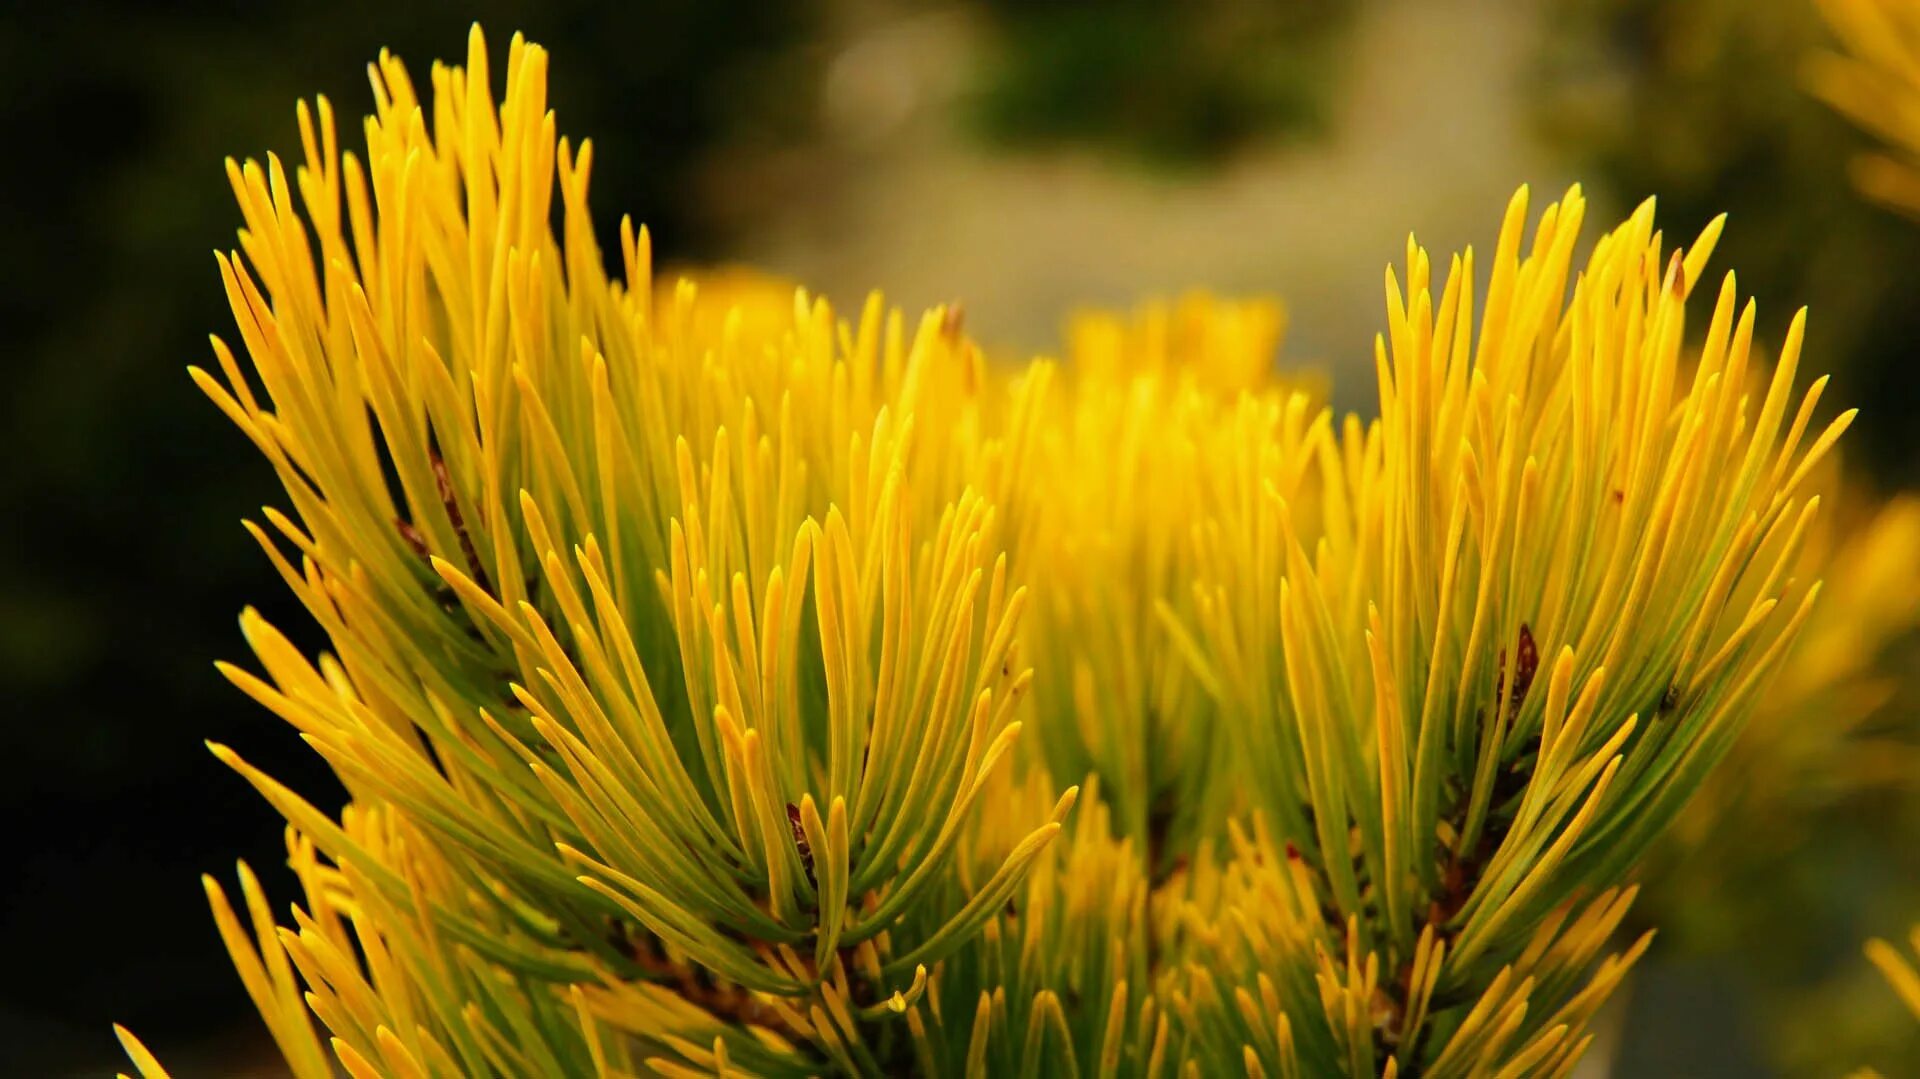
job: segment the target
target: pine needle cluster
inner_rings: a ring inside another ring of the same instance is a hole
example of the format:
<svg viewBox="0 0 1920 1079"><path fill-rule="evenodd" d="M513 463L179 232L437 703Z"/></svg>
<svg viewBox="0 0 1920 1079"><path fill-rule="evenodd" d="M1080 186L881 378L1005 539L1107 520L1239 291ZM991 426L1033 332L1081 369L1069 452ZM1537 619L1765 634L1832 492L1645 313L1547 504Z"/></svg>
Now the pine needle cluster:
<svg viewBox="0 0 1920 1079"><path fill-rule="evenodd" d="M1856 186L1869 197L1909 216L1920 217L1920 117L1915 114L1916 103L1920 103L1920 7L1906 0L1816 0L1842 51L1821 53L1812 58L1808 74L1813 92L1884 145L1882 149L1858 153L1850 164Z"/></svg>
<svg viewBox="0 0 1920 1079"><path fill-rule="evenodd" d="M219 263L240 340L192 376L279 474L288 503L247 526L331 643L310 657L252 611L241 622L256 663L220 668L333 766L352 801L332 812L215 746L287 821L287 855L304 895L283 917L243 865L237 897L206 881L219 933L296 1076L981 1075L1564 1076L1591 1042L1588 1023L1649 942L1619 939L1638 865L1733 746L1815 608L1821 465L1854 414L1816 423L1825 378L1798 391L1802 315L1765 370L1733 278L1707 279L1720 220L1684 247L1667 243L1650 202L1594 240L1578 188L1537 212L1521 189L1490 250L1436 261L1413 241L1385 279L1387 330L1377 341L1378 417L1336 416L1313 380L1270 372L1285 320L1277 304L1204 297L1073 321L1060 359L1007 363L972 341L957 306L908 316L875 297L853 313L755 279L656 280L647 231L623 223L610 277L586 201L594 149L557 136L540 47L514 39L497 104L486 44L476 28L464 66L433 66L424 98L391 55L376 63L364 151L342 151L330 104L299 107L305 162L229 164L246 227ZM161 1065L123 1034L147 1079Z"/></svg>

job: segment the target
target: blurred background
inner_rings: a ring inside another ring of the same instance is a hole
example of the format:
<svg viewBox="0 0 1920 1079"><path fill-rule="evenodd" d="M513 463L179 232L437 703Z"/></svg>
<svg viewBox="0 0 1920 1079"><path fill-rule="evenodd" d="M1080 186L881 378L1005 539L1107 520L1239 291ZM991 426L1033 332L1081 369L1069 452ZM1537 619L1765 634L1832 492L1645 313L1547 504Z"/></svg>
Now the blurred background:
<svg viewBox="0 0 1920 1079"><path fill-rule="evenodd" d="M877 287L908 307L961 299L974 334L1011 350L1047 350L1071 306L1118 305L1191 287L1279 294L1291 312L1283 362L1327 370L1339 407L1372 410L1371 339L1382 320L1381 273L1414 228L1430 250L1490 245L1507 198L1522 180L1546 197L1579 178L1595 203L1588 232L1656 192L1669 237L1688 238L1721 209L1733 215L1716 262L1759 299L1761 337L1776 340L1798 304L1812 305L1808 365L1836 375L1828 399L1863 404L1845 462L1855 490L1888 492L1919 483L1920 228L1855 193L1846 163L1868 140L1804 91L1804 63L1828 38L1809 0L1290 0L920 3L892 0L473 3L173 4L69 0L0 16L0 320L6 393L0 396L0 746L8 767L0 792L0 1062L6 1075L102 1074L119 1064L108 1023L128 1023L182 1075L274 1075L266 1044L210 923L196 877L243 857L265 870L283 855L277 816L201 748L217 738L325 805L331 778L289 730L224 684L211 661L243 653L234 617L250 602L291 631L305 622L237 523L277 490L270 472L184 376L230 324L211 254L237 227L222 157L297 152L294 99L324 91L345 120L371 109L364 64L389 46L423 79L429 61L461 55L469 22L482 21L499 51L516 28L549 47L560 130L594 138L597 224L610 237L622 211L650 223L664 264L750 263L849 302ZM1920 827L1910 790L1895 781L1844 793L1787 835L1744 837L1746 856L1664 933L1619 1010L1610 1054L1618 1075L1832 1075L1860 1062L1920 1075L1915 1027L1858 955L1861 938L1898 933L1920 913ZM1911 688L1884 709L1894 733L1913 734Z"/></svg>

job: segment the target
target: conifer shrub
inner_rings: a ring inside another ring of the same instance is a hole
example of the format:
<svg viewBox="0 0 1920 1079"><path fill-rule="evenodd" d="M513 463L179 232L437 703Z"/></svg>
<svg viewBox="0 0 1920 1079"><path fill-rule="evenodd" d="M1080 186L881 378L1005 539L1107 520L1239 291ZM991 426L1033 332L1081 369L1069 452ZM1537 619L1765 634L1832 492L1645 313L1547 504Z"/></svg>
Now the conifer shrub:
<svg viewBox="0 0 1920 1079"><path fill-rule="evenodd" d="M464 66L434 65L423 97L393 56L375 63L364 150L343 150L328 101L299 106L304 162L228 164L245 227L219 264L239 336L192 376L280 475L286 501L246 526L330 641L310 656L251 611L240 622L254 662L220 669L332 765L351 801L319 807L219 745L212 748L283 815L300 898L280 916L246 866L207 894L241 978L295 1076L1004 1075L1524 1076L1568 1074L1593 1039L1588 1024L1650 939L1623 935L1642 859L1665 838L1774 686L1819 595L1822 463L1853 417L1817 420L1826 379L1798 390L1803 314L1765 365L1733 278L1707 275L1721 220L1683 246L1659 232L1651 200L1595 238L1579 188L1537 211L1522 188L1488 249L1435 260L1412 240L1386 279L1376 418L1334 414L1313 377L1271 370L1286 318L1276 303L1204 297L1074 319L1059 360L1018 363L982 351L955 306L909 315L873 296L854 312L760 279L656 280L647 230L623 222L617 251L600 250L587 200L593 145L560 138L545 95L546 52L515 38L497 103L488 47L476 28ZM162 1066L122 1032L143 1077Z"/></svg>

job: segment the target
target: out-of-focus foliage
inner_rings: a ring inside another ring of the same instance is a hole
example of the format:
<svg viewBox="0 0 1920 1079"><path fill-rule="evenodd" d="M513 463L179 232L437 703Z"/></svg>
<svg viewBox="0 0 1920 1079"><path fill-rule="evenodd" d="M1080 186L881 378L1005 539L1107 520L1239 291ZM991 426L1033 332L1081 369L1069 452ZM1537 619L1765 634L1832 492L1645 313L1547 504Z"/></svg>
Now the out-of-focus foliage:
<svg viewBox="0 0 1920 1079"><path fill-rule="evenodd" d="M1902 1002L1913 1014L1916 1020L1920 1020L1920 971L1916 971L1912 956L1920 954L1920 926L1916 926L1911 933L1908 951L1904 953L1887 941L1876 939L1870 942L1865 949L1867 957L1883 974Z"/></svg>
<svg viewBox="0 0 1920 1079"><path fill-rule="evenodd" d="M1885 144L1885 149L1857 154L1851 163L1853 174L1862 191L1910 216L1920 216L1920 121L1920 5L1905 0L1817 0L1844 51L1818 55L1811 66L1811 82L1817 94Z"/></svg>
<svg viewBox="0 0 1920 1079"><path fill-rule="evenodd" d="M1259 138L1298 137L1324 130L1331 109L1344 33L1351 19L1354 0L1301 0L1280 4L1227 0L1180 3L1167 0L1125 0L1119 3L990 1L983 4L997 37L980 73L972 110L982 132L996 140L1027 146L1085 145L1155 164L1189 166L1208 163Z"/></svg>
<svg viewBox="0 0 1920 1079"><path fill-rule="evenodd" d="M1913 955L1920 952L1920 926L1915 926L1909 933L1909 943L1905 951L1883 939L1876 938L1868 942L1864 950L1865 956L1884 979L1892 994L1909 1013L1913 1022L1920 1023L1920 968L1916 968ZM1872 1067L1864 1067L1852 1073L1851 1079L1881 1079L1885 1073ZM1892 1074L1908 1074L1905 1069Z"/></svg>

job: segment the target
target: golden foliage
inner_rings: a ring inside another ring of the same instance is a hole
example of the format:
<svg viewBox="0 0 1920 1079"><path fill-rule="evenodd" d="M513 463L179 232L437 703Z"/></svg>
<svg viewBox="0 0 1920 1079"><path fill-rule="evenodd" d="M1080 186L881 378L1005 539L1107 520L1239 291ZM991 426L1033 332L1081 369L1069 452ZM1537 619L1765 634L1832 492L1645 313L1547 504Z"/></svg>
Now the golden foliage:
<svg viewBox="0 0 1920 1079"><path fill-rule="evenodd" d="M1634 894L1627 876L1713 769L1782 668L1817 683L1843 674L1818 656L1785 662L1820 585L1796 570L1819 515L1808 482L1853 415L1815 426L1824 378L1797 393L1801 319L1757 396L1752 311L1727 278L1714 295L1697 364L1682 363L1686 313L1721 227L1668 251L1647 203L1574 262L1586 206L1577 188L1530 223L1527 191L1513 199L1490 257L1454 256L1442 281L1417 243L1386 280L1388 330L1376 344L1380 418L1335 417L1317 388L1268 373L1284 320L1277 305L1194 296L1127 316L1085 314L1070 326L1064 364L990 365L950 308L911 319L872 297L855 317L751 274L656 283L646 230L621 226L618 279L608 277L586 206L593 148L559 138L545 98L546 53L515 38L499 105L477 28L464 67L434 66L425 100L392 56L376 64L365 157L340 150L329 104L299 109L306 162L230 165L246 228L219 262L248 363L216 339L217 372L193 376L277 470L292 506L248 527L332 643L310 658L251 611L241 625L265 675L221 667L332 764L353 800L335 816L215 746L283 815L305 901L282 928L243 865L244 922L217 883L208 894L243 981L296 1075L404 1075L1204 1074L1493 1076L1566 1074L1589 1043L1585 1024L1647 944L1607 954Z"/></svg>

